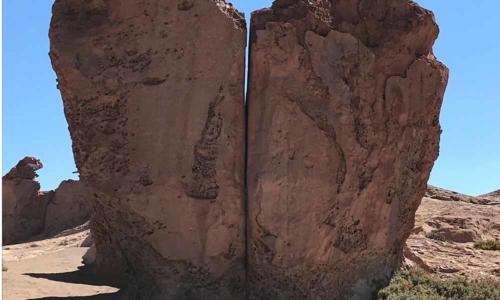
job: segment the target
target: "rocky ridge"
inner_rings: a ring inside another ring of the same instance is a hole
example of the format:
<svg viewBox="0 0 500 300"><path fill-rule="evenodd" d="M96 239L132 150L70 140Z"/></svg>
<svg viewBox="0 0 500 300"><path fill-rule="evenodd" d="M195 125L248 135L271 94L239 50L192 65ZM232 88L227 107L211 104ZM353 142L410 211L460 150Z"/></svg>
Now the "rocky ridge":
<svg viewBox="0 0 500 300"><path fill-rule="evenodd" d="M498 191L487 194L476 196L472 196L466 195L452 191L430 185L429 185L425 193L425 197L437 200L450 201L455 201L466 202L476 204L492 205L496 205L500 204L500 195Z"/></svg>

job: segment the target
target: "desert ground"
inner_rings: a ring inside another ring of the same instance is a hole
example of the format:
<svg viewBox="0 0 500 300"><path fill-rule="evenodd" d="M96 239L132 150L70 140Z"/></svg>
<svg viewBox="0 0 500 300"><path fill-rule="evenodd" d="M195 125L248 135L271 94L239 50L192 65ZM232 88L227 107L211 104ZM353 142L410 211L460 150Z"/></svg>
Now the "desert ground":
<svg viewBox="0 0 500 300"><path fill-rule="evenodd" d="M3 258L7 271L3 271L3 300L44 299L112 299L118 288L105 285L95 281L91 271L85 268L82 263L82 257L89 248L81 246L89 234L89 229L83 228L64 233L56 237L44 240L38 240L20 244L3 246Z"/></svg>
<svg viewBox="0 0 500 300"><path fill-rule="evenodd" d="M482 197L473 197L430 186L417 212L414 229L406 244L404 265L421 269L444 280L463 278L470 280L485 279L500 280L500 251L481 250L474 247L474 242L500 239L500 200L497 195ZM73 229L67 230L52 238L45 239L41 236L33 239L33 241L3 247L3 259L8 270L3 273L3 299L8 300L41 299L117 299L120 289L97 281L91 270L82 264L82 257L90 247L88 225L84 224Z"/></svg>
<svg viewBox="0 0 500 300"><path fill-rule="evenodd" d="M485 278L500 279L500 251L481 250L474 247L475 242L500 239L500 205L496 204L486 205L476 204L459 201L446 201L429 198L424 198L417 212L415 226L412 234L407 241L404 253L408 264L435 274L444 279L460 277L471 279Z"/></svg>

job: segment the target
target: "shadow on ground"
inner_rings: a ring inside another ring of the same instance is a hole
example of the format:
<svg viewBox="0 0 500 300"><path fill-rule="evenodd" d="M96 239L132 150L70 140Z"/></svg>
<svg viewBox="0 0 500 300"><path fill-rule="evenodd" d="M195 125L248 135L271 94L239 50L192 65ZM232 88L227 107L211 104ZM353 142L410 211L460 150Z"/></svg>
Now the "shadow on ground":
<svg viewBox="0 0 500 300"><path fill-rule="evenodd" d="M93 268L83 266L72 272L54 273L25 273L25 275L35 278L40 278L59 282L79 284L99 286L108 286L118 288L123 287L116 283L105 282L96 278ZM114 293L99 294L88 296L79 296L57 297L51 297L33 298L27 300L34 300L69 299L94 300L115 299L119 299L123 292L119 291Z"/></svg>
<svg viewBox="0 0 500 300"><path fill-rule="evenodd" d="M117 293L112 293L102 294L87 296L80 296L60 297L50 297L36 298L26 299L29 300L63 300L61 299L70 300L72 299L77 300L109 300L120 299L121 293L119 292L115 292Z"/></svg>

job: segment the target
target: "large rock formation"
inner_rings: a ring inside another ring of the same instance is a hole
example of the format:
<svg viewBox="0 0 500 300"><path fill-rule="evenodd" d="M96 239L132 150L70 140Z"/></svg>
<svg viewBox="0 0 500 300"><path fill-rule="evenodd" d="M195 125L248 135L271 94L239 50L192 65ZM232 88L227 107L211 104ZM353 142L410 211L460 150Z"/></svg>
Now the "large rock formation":
<svg viewBox="0 0 500 300"><path fill-rule="evenodd" d="M244 173L244 70L246 35L244 17L222 0L135 1L111 0L57 0L54 5L50 34L52 63L57 75L72 138L75 157L81 179L93 189L96 214L91 227L97 250L96 264L98 272L114 276L126 270L135 277L142 299L229 299L241 297L244 289L244 209L243 195Z"/></svg>
<svg viewBox="0 0 500 300"><path fill-rule="evenodd" d="M3 221L2 228L3 232L2 239L4 245L19 242L27 239L43 232L46 211L49 203L54 196L54 192L40 192L40 183L34 179L37 177L36 171L44 167L40 160L34 157L25 157L2 178L2 209Z"/></svg>
<svg viewBox="0 0 500 300"><path fill-rule="evenodd" d="M353 0L325 1L278 0L270 8L252 14L250 57L248 132L249 275L252 299L369 299L376 289L386 284L401 261L404 243L413 226L415 212L425 191L429 173L437 156L440 132L439 113L447 80L447 68L434 58L431 48L439 32L432 13L407 0Z"/></svg>
<svg viewBox="0 0 500 300"><path fill-rule="evenodd" d="M54 192L54 196L51 200L47 208L45 216L44 234L50 236L70 228L83 224L89 220L91 216L91 205L90 201L91 197L91 192L87 189L81 181L67 180L62 182Z"/></svg>
<svg viewBox="0 0 500 300"><path fill-rule="evenodd" d="M89 200L90 191L80 182L71 180L62 182L56 190L44 192L40 191L40 183L34 179L39 176L35 172L43 167L42 161L34 157L25 157L2 178L3 230L3 244L11 244L38 237L49 237L68 229L83 224L89 220L91 211Z"/></svg>

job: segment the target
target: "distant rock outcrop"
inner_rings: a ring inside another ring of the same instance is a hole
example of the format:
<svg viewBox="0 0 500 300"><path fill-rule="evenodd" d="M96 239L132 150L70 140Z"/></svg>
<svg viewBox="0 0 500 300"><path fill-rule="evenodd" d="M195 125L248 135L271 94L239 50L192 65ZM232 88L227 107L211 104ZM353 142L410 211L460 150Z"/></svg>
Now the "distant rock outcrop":
<svg viewBox="0 0 500 300"><path fill-rule="evenodd" d="M45 219L44 233L46 236L50 236L69 228L73 228L86 222L91 218L91 205L90 200L91 194L87 188L79 181L67 180L62 182L54 192L54 196L51 200L46 210Z"/></svg>
<svg viewBox="0 0 500 300"><path fill-rule="evenodd" d="M36 171L44 167L41 161L33 157L25 157L2 178L2 186L3 224L2 228L3 232L3 245L19 242L27 239L43 232L45 220L45 214L49 203L54 196L54 192L40 192L40 185L35 179L37 176Z"/></svg>
<svg viewBox="0 0 500 300"><path fill-rule="evenodd" d="M244 293L245 218L243 197L244 173L244 75L246 32L244 16L222 0L136 1L111 0L107 1L57 0L54 5L50 32L52 64L57 74L73 144L73 150L81 180L92 188L95 215L90 225L96 248L96 267L99 274L114 277L127 273L134 275L141 299L240 299Z"/></svg>
<svg viewBox="0 0 500 300"><path fill-rule="evenodd" d="M88 191L81 182L69 180L62 183L55 191L40 192L40 184L34 179L39 176L35 172L43 167L41 161L33 157L25 157L8 173L2 179L3 231L3 244L9 244L21 242L38 236L45 237L54 235L62 231L84 223L90 218L91 211Z"/></svg>
<svg viewBox="0 0 500 300"><path fill-rule="evenodd" d="M458 201L471 203L476 204L500 204L500 197L496 197L494 192L488 194L477 196L476 197L463 194L437 187L430 185L429 184L425 193L425 197L437 200L450 201Z"/></svg>
<svg viewBox="0 0 500 300"><path fill-rule="evenodd" d="M6 179L10 180L19 179L32 180L38 177L37 171L43 168L42 162L38 158L28 156L20 160L3 178L4 180Z"/></svg>
<svg viewBox="0 0 500 300"><path fill-rule="evenodd" d="M498 190L485 194L478 196L478 197L490 199L491 200L500 202L500 190Z"/></svg>
<svg viewBox="0 0 500 300"><path fill-rule="evenodd" d="M433 14L411 1L401 0L312 1L277 0L271 8L255 12L252 16L250 53L248 142L249 274L251 299L369 299L375 290L387 283L400 263L404 244L413 226L414 215L426 188L427 179L438 153L440 131L439 114L449 70L432 55L432 46L439 32Z"/></svg>
<svg viewBox="0 0 500 300"><path fill-rule="evenodd" d="M453 202L447 197L424 197L421 204L416 213L415 227L406 243L404 254L408 265L415 266L444 278L463 277L474 279L482 277L488 277L499 280L500 276L500 251L488 251L475 248L474 243L485 241L500 241L500 207L492 202L488 203L483 202L486 195L482 195L477 198L434 187L430 187L435 196L437 191L442 195L453 195Z"/></svg>

